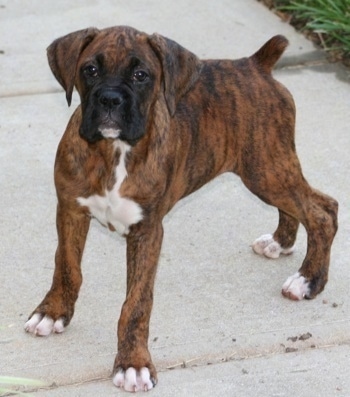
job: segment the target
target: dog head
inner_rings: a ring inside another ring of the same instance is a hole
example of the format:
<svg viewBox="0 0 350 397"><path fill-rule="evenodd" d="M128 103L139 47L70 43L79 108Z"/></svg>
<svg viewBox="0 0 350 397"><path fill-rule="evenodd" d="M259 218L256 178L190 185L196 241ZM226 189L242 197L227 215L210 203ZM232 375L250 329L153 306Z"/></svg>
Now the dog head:
<svg viewBox="0 0 350 397"><path fill-rule="evenodd" d="M183 95L188 92L199 76L201 64L196 56L176 43L159 35L148 35L128 27L115 27L101 30L93 28L75 32L54 41L48 48L48 60L53 73L66 92L67 101L70 106L74 85L80 96L83 116L80 133L83 138L92 143L104 138L119 139L133 145L146 134L148 124L152 121L152 106L159 100L164 100L171 116L175 115L177 103Z"/></svg>

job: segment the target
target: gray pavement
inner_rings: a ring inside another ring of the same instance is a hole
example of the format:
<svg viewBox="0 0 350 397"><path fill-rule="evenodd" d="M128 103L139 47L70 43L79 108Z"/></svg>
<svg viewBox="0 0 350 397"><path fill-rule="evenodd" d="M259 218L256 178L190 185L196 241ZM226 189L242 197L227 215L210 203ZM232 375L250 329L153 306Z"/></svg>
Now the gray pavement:
<svg viewBox="0 0 350 397"><path fill-rule="evenodd" d="M291 256L269 261L252 253L250 245L255 238L274 229L277 222L277 210L263 204L245 189L239 179L225 174L178 204L165 220L165 238L160 261L150 333L150 349L159 372L159 384L149 395L164 396L350 396L350 300L349 296L350 202L350 132L350 100L349 71L339 65L328 65L322 52L255 0L147 1L78 0L40 1L0 0L0 267L0 375L28 377L45 381L48 387L30 394L40 396L102 396L123 395L109 379L116 349L116 324L125 293L125 241L93 221L83 261L84 282L73 321L64 334L41 338L32 337L23 331L24 322L46 292L51 282L56 245L55 214L56 200L52 176L55 151L69 117L79 100L75 94L72 108L67 108L64 95L47 66L45 49L52 40L71 31L91 26L130 25L150 33L157 32L172 38L202 57L236 58L251 54L271 36L280 33L286 35L291 44L274 75L293 93L297 106L297 147L305 175L311 184L335 197L340 203L339 228L333 247L329 281L324 292L313 301L291 302L280 295L282 283L298 269L305 253L306 237L304 230L299 231L296 252ZM292 340L308 333L313 335L305 340Z"/></svg>

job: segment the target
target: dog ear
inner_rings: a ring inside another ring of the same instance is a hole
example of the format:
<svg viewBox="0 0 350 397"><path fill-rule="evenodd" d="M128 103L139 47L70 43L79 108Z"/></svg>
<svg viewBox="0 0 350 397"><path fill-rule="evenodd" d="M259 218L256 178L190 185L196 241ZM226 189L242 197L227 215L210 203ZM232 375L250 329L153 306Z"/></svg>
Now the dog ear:
<svg viewBox="0 0 350 397"><path fill-rule="evenodd" d="M162 66L163 72L165 99L171 116L175 114L177 104L180 98L188 91L198 78L201 70L201 63L197 56L192 53L173 41L158 34L153 34L149 40L150 44L160 61Z"/></svg>
<svg viewBox="0 0 350 397"><path fill-rule="evenodd" d="M81 54L86 47L93 39L98 34L99 30L95 28L89 28L87 29L71 33L63 37L56 39L47 49L48 62L54 75L66 92L66 99L70 107L76 74L76 67Z"/></svg>

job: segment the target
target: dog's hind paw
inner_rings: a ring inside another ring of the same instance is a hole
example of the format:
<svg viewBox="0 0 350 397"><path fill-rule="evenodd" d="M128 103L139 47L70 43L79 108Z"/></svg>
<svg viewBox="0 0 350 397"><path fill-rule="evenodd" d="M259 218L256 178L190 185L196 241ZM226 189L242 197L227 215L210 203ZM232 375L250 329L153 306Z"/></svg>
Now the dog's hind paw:
<svg viewBox="0 0 350 397"><path fill-rule="evenodd" d="M64 323L62 317L55 321L50 317L46 315L44 316L39 313L35 313L25 324L24 328L26 332L34 334L38 336L47 336L52 333L62 333L64 330Z"/></svg>
<svg viewBox="0 0 350 397"><path fill-rule="evenodd" d="M301 300L304 298L309 298L310 292L310 284L304 276L303 277L299 272L289 277L283 285L282 288L282 295L292 300Z"/></svg>
<svg viewBox="0 0 350 397"><path fill-rule="evenodd" d="M114 385L120 388L122 388L126 391L131 392L144 391L148 391L152 389L155 385L154 379L152 380L149 369L145 367L141 368L139 372L135 368L131 367L125 371L121 369L116 373L113 379Z"/></svg>
<svg viewBox="0 0 350 397"><path fill-rule="evenodd" d="M273 236L270 234L265 234L260 237L253 242L252 247L254 252L260 255L263 255L269 258L276 259L282 254L287 255L291 254L294 250L294 246L287 248L283 248L278 242L274 240Z"/></svg>

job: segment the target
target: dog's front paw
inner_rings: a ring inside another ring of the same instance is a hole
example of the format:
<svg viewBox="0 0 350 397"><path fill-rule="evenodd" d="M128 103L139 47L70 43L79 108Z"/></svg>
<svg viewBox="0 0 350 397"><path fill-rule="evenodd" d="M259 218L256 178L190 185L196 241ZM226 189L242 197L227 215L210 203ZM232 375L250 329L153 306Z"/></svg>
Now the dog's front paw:
<svg viewBox="0 0 350 397"><path fill-rule="evenodd" d="M31 333L38 336L47 336L53 333L62 333L64 330L64 318L59 318L55 321L49 316L38 313L34 313L25 324L24 328L26 332Z"/></svg>
<svg viewBox="0 0 350 397"><path fill-rule="evenodd" d="M282 295L292 300L301 300L304 298L310 298L310 284L308 280L298 272L297 273L289 277L283 285L282 288Z"/></svg>
<svg viewBox="0 0 350 397"><path fill-rule="evenodd" d="M74 303L65 301L63 300L61 295L54 294L49 292L45 298L30 316L24 327L26 332L39 336L47 336L53 333L62 333L67 325L69 324L74 312Z"/></svg>
<svg viewBox="0 0 350 397"><path fill-rule="evenodd" d="M278 242L274 240L273 236L270 234L265 234L260 237L253 242L252 247L254 252L260 255L263 255L269 258L273 259L277 259L281 254L288 255L292 253L294 249L294 246L289 248L283 248Z"/></svg>
<svg viewBox="0 0 350 397"><path fill-rule="evenodd" d="M132 367L131 367L124 371L123 369L119 369L113 378L113 382L116 387L122 388L126 391L131 392L144 391L148 391L152 389L156 384L156 380L152 378L149 369L146 367L141 368L139 371Z"/></svg>

